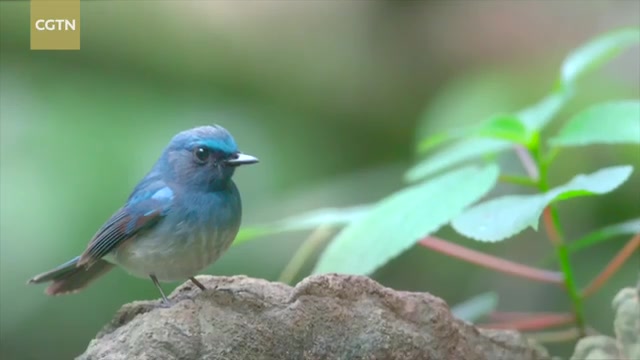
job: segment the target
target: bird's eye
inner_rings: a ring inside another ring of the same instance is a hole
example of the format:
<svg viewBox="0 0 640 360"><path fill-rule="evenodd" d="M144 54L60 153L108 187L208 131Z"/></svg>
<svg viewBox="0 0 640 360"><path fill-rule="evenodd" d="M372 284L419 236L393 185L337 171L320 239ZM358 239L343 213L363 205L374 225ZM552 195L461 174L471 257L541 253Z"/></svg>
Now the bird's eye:
<svg viewBox="0 0 640 360"><path fill-rule="evenodd" d="M208 160L210 153L209 149L205 147L196 147L194 150L194 156L197 162L201 163L205 163Z"/></svg>

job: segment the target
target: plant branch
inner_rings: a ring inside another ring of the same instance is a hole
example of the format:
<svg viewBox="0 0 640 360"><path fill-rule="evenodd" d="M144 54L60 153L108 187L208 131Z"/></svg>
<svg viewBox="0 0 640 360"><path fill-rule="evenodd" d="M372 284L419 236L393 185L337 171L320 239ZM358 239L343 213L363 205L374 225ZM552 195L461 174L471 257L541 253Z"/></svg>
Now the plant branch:
<svg viewBox="0 0 640 360"><path fill-rule="evenodd" d="M558 213L556 209L553 205L548 205L543 212L543 218L545 229L551 242L556 250L556 256L562 272L565 286L568 295L571 301L576 325L581 335L584 335L585 327L583 304L582 298L578 288L575 282L568 249L565 242ZM544 193L549 190L548 179L548 169L550 162L544 160L539 144L537 142L530 150L522 147L516 147L516 152L524 167L531 178L537 182L540 192Z"/></svg>
<svg viewBox="0 0 640 360"><path fill-rule="evenodd" d="M585 298L593 294L602 287L602 286L626 261L629 257L635 253L640 246L640 234L635 234L628 242L608 264L599 275L596 276L582 292L582 297Z"/></svg>
<svg viewBox="0 0 640 360"><path fill-rule="evenodd" d="M561 285L563 282L563 277L561 273L535 268L507 260L464 247L436 237L426 237L419 241L420 245L436 251L480 266L507 274L524 278L536 281Z"/></svg>
<svg viewBox="0 0 640 360"><path fill-rule="evenodd" d="M557 211L553 205L549 205L544 211L544 222L546 230L550 240L554 246L556 251L556 256L562 272L564 275L566 291L571 300L575 317L575 321L578 329L584 336L584 328L585 324L584 320L583 299L576 283L571 264L569 251L564 238L560 223L559 217Z"/></svg>

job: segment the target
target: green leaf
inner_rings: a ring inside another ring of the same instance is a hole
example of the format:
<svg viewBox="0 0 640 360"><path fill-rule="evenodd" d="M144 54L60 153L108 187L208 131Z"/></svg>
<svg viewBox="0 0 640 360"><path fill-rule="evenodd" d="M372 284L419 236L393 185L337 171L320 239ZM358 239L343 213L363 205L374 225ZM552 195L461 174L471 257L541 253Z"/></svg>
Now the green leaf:
<svg viewBox="0 0 640 360"><path fill-rule="evenodd" d="M528 131L539 131L555 117L562 107L569 100L571 96L568 91L563 92L557 91L550 95L549 95L534 105L527 108L519 112L518 116Z"/></svg>
<svg viewBox="0 0 640 360"><path fill-rule="evenodd" d="M512 110L518 98L517 92L512 90L519 87L519 79L503 71L483 71L479 73L466 73L446 83L438 93L430 100L420 117L420 121L416 130L417 140L416 150L418 154L423 154L437 146L449 141L458 140L473 131L477 122L473 119L484 119L496 113Z"/></svg>
<svg viewBox="0 0 640 360"><path fill-rule="evenodd" d="M242 227L239 231L232 245L235 246L257 238L267 236L273 233L275 233L274 229L258 227Z"/></svg>
<svg viewBox="0 0 640 360"><path fill-rule="evenodd" d="M347 208L328 208L315 210L296 216L290 217L280 221L268 224L241 228L233 244L237 245L257 238L284 232L311 230L324 225L343 226L352 222L364 216L371 209L372 205L361 205Z"/></svg>
<svg viewBox="0 0 640 360"><path fill-rule="evenodd" d="M472 323L478 320L495 310L498 304L498 295L494 292L487 292L476 296L466 301L455 306L451 310L452 314L458 319Z"/></svg>
<svg viewBox="0 0 640 360"><path fill-rule="evenodd" d="M467 237L481 241L492 242L500 241L513 236L530 227L537 230L540 217L545 207L554 202L580 196L586 196L598 194L604 194L612 191L626 181L631 174L632 166L616 166L602 169L588 175L580 174L567 183L542 194L532 195L517 195L500 197L475 205L453 220L452 225L457 232Z"/></svg>
<svg viewBox="0 0 640 360"><path fill-rule="evenodd" d="M510 142L502 140L475 138L460 141L441 150L430 156L410 169L405 175L405 179L410 182L415 182L435 173L466 161L477 159L483 156L503 151L509 149L512 145Z"/></svg>
<svg viewBox="0 0 640 360"><path fill-rule="evenodd" d="M471 204L487 193L496 183L499 171L497 166L492 165L482 168L472 166L452 171L426 182L402 190L382 200L369 212L363 217L351 223L340 232L322 254L313 273L338 272L352 274L369 274L415 244L419 239L436 231Z"/></svg>
<svg viewBox="0 0 640 360"><path fill-rule="evenodd" d="M576 146L596 144L640 144L640 101L617 101L599 104L592 106L572 117L569 121L559 132L557 136L550 140L550 144L556 146Z"/></svg>
<svg viewBox="0 0 640 360"><path fill-rule="evenodd" d="M466 137L478 137L495 139L508 141L513 143L526 144L528 140L528 131L519 117L513 114L500 114L492 116L478 126L470 126L452 129L437 133L422 140L418 145L418 153L425 153L434 148L446 142L459 139Z"/></svg>
<svg viewBox="0 0 640 360"><path fill-rule="evenodd" d="M580 174L574 177L571 181L564 185L552 189L544 194L552 201L559 201L581 196L598 195L609 193L617 188L625 182L630 176L634 168L630 165L624 165L604 168L590 174Z"/></svg>
<svg viewBox="0 0 640 360"><path fill-rule="evenodd" d="M609 60L615 57L625 49L640 42L640 29L636 28L630 28L612 32L596 38L590 42L576 50L566 58L562 66L561 75L561 80L564 85L571 85L581 77L587 73L596 69Z"/></svg>
<svg viewBox="0 0 640 360"><path fill-rule="evenodd" d="M623 235L630 235L640 233L640 218L629 220L629 221L607 226L592 232L585 236L575 241L568 244L569 251L573 252L593 246L602 242L608 239Z"/></svg>
<svg viewBox="0 0 640 360"><path fill-rule="evenodd" d="M294 231L314 229L323 225L346 225L363 217L371 210L372 206L368 204L345 208L327 208L314 210L304 214L288 218L274 225L287 231Z"/></svg>
<svg viewBox="0 0 640 360"><path fill-rule="evenodd" d="M521 144L527 144L528 140L528 133L526 128L517 116L509 114L500 114L502 115L497 115L491 118L480 126L476 132L478 136L509 141L510 142Z"/></svg>

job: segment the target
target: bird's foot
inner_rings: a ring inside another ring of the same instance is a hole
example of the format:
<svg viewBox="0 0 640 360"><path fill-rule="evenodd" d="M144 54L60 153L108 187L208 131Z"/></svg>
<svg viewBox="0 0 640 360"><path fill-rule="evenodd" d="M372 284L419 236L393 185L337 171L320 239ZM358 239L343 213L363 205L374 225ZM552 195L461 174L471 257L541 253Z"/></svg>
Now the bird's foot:
<svg viewBox="0 0 640 360"><path fill-rule="evenodd" d="M150 277L156 287L159 291L162 297L162 301L160 306L164 308L168 308L171 307L172 303L171 302L167 297L162 289L156 276L152 274Z"/></svg>
<svg viewBox="0 0 640 360"><path fill-rule="evenodd" d="M213 292L220 291L228 292L229 294L233 295L235 294L235 290L230 288L223 288L216 284L212 290ZM189 278L191 282L203 291L207 290L207 289L203 284L193 277Z"/></svg>
<svg viewBox="0 0 640 360"><path fill-rule="evenodd" d="M163 298L163 299L159 301L158 307L165 308L170 308L173 304L171 301L166 298Z"/></svg>
<svg viewBox="0 0 640 360"><path fill-rule="evenodd" d="M235 290L230 288L220 287L217 285L216 285L213 290L214 292L221 291L229 293L231 295L235 295Z"/></svg>
<svg viewBox="0 0 640 360"><path fill-rule="evenodd" d="M203 291L207 290L206 289L206 287L196 279L194 278L196 277L191 277L190 279L193 284L194 284Z"/></svg>

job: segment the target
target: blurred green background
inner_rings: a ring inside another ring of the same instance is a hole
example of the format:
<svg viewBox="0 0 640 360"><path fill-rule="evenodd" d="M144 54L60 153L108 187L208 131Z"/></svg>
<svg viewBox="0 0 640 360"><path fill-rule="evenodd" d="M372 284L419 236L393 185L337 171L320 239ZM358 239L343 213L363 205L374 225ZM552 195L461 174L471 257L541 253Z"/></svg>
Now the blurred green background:
<svg viewBox="0 0 640 360"><path fill-rule="evenodd" d="M82 2L81 51L29 51L29 2L0 2L0 333L0 359L68 359L81 353L96 333L124 303L159 296L151 282L133 278L118 268L76 296L45 297L42 286L25 286L27 279L80 253L97 228L119 207L174 133L197 125L219 123L232 132L243 151L260 157L261 164L240 170L235 177L244 199L244 225L261 223L319 207L355 205L376 200L403 186L402 174L416 159L413 152L418 137L456 124L480 121L493 112L515 110L538 100L551 88L564 55L595 36L618 27L640 24L640 3L636 1L282 1L86 1ZM395 289L430 292L454 304L492 289L500 294L500 311L562 311L568 309L567 297L555 288L510 278L416 247L373 274L376 280ZM599 226L640 215L640 153L636 147L588 147L563 152L558 160L562 165L551 170L554 183L562 183L578 172L589 172L606 165L635 164L632 180L607 197L574 200L559 208L569 237L575 238ZM307 233L294 233L261 239L235 246L206 273L223 275L241 274L275 280ZM639 52L636 47L584 82L576 100L561 114L561 120L596 100L640 98ZM439 234L462 244L533 265L552 249L541 233L529 231L515 240L491 245L473 243L444 228ZM611 299L619 288L636 282L639 262L636 256L587 305L588 320L599 331L611 333ZM622 238L574 256L579 280L585 285L624 243ZM567 356L571 344L550 348ZM164 284L167 292L179 284Z"/></svg>

